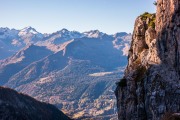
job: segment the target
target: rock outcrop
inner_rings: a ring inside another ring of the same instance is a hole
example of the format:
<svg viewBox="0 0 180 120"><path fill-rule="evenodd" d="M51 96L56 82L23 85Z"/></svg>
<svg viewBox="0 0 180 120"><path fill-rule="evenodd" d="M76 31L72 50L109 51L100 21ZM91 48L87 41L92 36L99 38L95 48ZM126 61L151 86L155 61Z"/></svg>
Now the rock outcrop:
<svg viewBox="0 0 180 120"><path fill-rule="evenodd" d="M119 120L161 120L168 113L179 115L180 109L180 0L157 0L157 11L156 15L146 13L138 17L135 23L133 38L129 52L128 65L125 71L125 75L119 82L115 92L117 98L118 116Z"/></svg>
<svg viewBox="0 0 180 120"><path fill-rule="evenodd" d="M55 107L52 105L45 103L40 102L26 95L20 94L13 90L8 88L0 87L0 119L3 120L70 120L70 119Z"/></svg>

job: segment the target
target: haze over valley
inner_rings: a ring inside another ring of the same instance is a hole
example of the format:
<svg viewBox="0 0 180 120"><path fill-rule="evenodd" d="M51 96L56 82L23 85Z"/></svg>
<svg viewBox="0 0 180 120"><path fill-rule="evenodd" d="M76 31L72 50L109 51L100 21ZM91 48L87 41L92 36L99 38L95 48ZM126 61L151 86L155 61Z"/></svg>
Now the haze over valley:
<svg viewBox="0 0 180 120"><path fill-rule="evenodd" d="M0 28L0 49L1 53L0 68L0 79L1 77L0 85L3 86L9 87L18 91L29 95L41 101L53 104L66 114L73 118L102 118L104 119L117 118L116 113L116 104L114 92L115 88L115 84L123 74L124 69L127 63L127 55L131 40L131 34L122 32L111 35L95 30L81 33L76 31L69 31L65 29L49 34L42 34L31 27L27 27L21 30L18 30L6 28Z"/></svg>

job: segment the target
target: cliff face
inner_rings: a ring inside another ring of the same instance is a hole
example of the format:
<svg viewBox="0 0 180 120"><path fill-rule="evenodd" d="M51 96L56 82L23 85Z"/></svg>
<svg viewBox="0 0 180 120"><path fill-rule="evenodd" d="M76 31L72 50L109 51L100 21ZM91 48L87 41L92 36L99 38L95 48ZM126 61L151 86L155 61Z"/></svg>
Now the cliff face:
<svg viewBox="0 0 180 120"><path fill-rule="evenodd" d="M3 120L70 120L70 119L55 107L52 105L40 102L26 95L20 94L15 91L8 88L6 88L0 87L0 119Z"/></svg>
<svg viewBox="0 0 180 120"><path fill-rule="evenodd" d="M146 13L140 16L136 19L131 47L129 51L128 65L125 71L124 77L119 82L115 92L117 99L118 114L119 120L158 120L162 119L165 114L169 113L175 114L180 112L180 0L157 0L157 7L156 20L155 24L156 28L154 28L155 15L153 15Z"/></svg>

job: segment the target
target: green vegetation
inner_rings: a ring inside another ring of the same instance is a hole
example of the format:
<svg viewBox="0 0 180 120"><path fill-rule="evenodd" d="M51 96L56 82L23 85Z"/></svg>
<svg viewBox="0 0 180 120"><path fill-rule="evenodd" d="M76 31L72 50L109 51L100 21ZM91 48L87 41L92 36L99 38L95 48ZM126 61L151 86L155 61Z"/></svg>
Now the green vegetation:
<svg viewBox="0 0 180 120"><path fill-rule="evenodd" d="M143 13L145 14L140 15L141 19L145 21L148 19L149 20L148 23L148 27L150 27L155 28L155 24L156 16L155 14L151 14L147 12Z"/></svg>
<svg viewBox="0 0 180 120"><path fill-rule="evenodd" d="M155 20L151 21L150 22L148 25L150 27L155 28Z"/></svg>
<svg viewBox="0 0 180 120"><path fill-rule="evenodd" d="M153 4L156 6L157 6L157 2L155 0Z"/></svg>
<svg viewBox="0 0 180 120"><path fill-rule="evenodd" d="M151 17L153 15L147 12L146 12L143 14L139 16L144 20L146 20L146 19Z"/></svg>

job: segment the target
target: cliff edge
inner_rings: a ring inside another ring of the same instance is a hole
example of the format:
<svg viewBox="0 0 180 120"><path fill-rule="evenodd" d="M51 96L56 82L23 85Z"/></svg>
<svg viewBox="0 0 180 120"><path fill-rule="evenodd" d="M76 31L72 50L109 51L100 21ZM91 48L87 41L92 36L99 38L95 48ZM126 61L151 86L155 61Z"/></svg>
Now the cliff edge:
<svg viewBox="0 0 180 120"><path fill-rule="evenodd" d="M180 0L157 0L157 10L156 14L145 13L137 18L135 24L131 47L129 51L128 61L128 65L125 71L124 77L120 81L118 84L115 92L117 99L118 116L119 120L159 120L164 119L167 115L172 117L173 116L178 117L180 112Z"/></svg>

